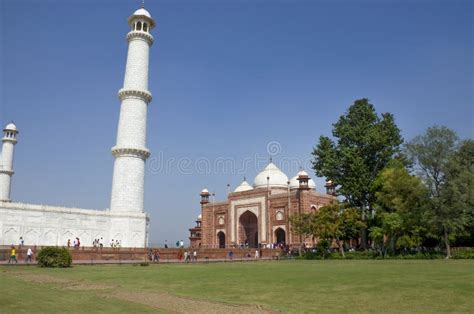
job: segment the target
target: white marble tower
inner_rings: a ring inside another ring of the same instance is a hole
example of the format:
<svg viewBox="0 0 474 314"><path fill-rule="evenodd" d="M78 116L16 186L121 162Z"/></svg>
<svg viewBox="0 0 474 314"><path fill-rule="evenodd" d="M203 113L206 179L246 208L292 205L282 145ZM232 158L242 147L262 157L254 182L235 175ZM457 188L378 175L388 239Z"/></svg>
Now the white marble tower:
<svg viewBox="0 0 474 314"><path fill-rule="evenodd" d="M153 42L153 38L149 31L154 28L155 23L149 12L142 7L127 19L131 30L127 35L128 45L128 52L123 89L119 90L118 94L121 101L121 106L116 145L112 149L112 153L115 158L110 209L114 212L144 213L144 187L145 161L150 156L150 152L146 147L147 106L151 102L152 96L148 89L148 76L149 50Z"/></svg>
<svg viewBox="0 0 474 314"><path fill-rule="evenodd" d="M4 135L2 139L2 152L0 160L0 201L9 202L10 200L11 180L14 173L13 168L14 148L17 141L16 137L17 137L18 132L16 127L14 123L10 123L3 129Z"/></svg>

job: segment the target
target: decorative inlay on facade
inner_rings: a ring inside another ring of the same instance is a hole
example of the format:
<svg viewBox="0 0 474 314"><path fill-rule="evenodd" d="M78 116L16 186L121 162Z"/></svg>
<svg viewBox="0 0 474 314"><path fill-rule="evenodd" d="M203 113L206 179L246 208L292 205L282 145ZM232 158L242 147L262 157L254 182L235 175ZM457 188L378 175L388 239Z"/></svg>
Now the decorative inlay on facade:
<svg viewBox="0 0 474 314"><path fill-rule="evenodd" d="M120 89L118 93L119 98L122 102L125 99L133 98L134 99L140 99L144 101L148 104L152 101L152 95L150 92L146 91L138 90Z"/></svg>
<svg viewBox="0 0 474 314"><path fill-rule="evenodd" d="M13 175L14 173L14 171L8 170L6 170L0 169L0 174L4 173L3 174Z"/></svg>
<svg viewBox="0 0 474 314"><path fill-rule="evenodd" d="M128 42L129 42L134 39L141 39L146 41L150 46L152 45L154 40L153 36L148 33L137 31L132 31L127 34L127 38Z"/></svg>

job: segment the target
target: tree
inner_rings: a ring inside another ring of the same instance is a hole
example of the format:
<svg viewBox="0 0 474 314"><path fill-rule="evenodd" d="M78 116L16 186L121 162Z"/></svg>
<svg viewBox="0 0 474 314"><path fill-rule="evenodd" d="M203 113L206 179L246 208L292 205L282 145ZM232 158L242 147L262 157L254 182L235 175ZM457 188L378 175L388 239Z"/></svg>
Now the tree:
<svg viewBox="0 0 474 314"><path fill-rule="evenodd" d="M334 242L337 244L342 256L345 257L344 249L345 241L352 239L356 236L365 225L361 220L357 210L353 208L344 208L337 204L331 204L320 208L317 212L310 213L296 214L290 217L290 222L295 232L305 236L311 236L320 240L324 240L330 243Z"/></svg>
<svg viewBox="0 0 474 314"><path fill-rule="evenodd" d="M421 179L409 173L403 161L399 159L393 159L385 169L381 171L374 183L376 192L376 202L375 206L376 210L380 215L380 224L384 233L387 237L391 253L395 253L396 247L408 247L420 245L422 235L426 234L426 229L423 225L422 220L422 215L428 201L428 191Z"/></svg>
<svg viewBox="0 0 474 314"><path fill-rule="evenodd" d="M304 237L312 236L314 232L313 231L313 222L314 218L312 214L310 213L302 213L300 214L296 214L289 217L290 223L294 232L299 235L303 236Z"/></svg>
<svg viewBox="0 0 474 314"><path fill-rule="evenodd" d="M460 147L455 132L445 127L435 126L430 128L422 135L418 136L406 145L406 151L413 163L417 172L421 175L431 194L430 202L424 215L431 228L432 232L442 237L446 248L446 258L450 258L451 254L450 245L451 238L463 233L466 227L472 222L473 195L473 180L474 146L472 140L464 141Z"/></svg>
<svg viewBox="0 0 474 314"><path fill-rule="evenodd" d="M416 137L406 145L405 150L406 154L412 162L415 167L415 171L423 178L429 189L433 197L440 197L440 187L445 183L445 172L447 165L457 146L458 138L455 132L443 126L435 126L427 129L425 133Z"/></svg>
<svg viewBox="0 0 474 314"><path fill-rule="evenodd" d="M373 189L373 182L381 170L385 168L387 164L399 151L400 145L403 141L399 130L394 121L393 115L389 113L383 113L379 118L374 107L367 99L360 99L355 101L345 114L334 124L332 133L336 141L332 140L328 137L322 135L312 153L314 157L312 162L313 168L318 176L324 176L334 182L337 186L337 192L344 197L346 202L352 207L356 207L360 209L362 219L366 219L368 213L372 211L376 193ZM362 245L366 245L366 234L362 232Z"/></svg>

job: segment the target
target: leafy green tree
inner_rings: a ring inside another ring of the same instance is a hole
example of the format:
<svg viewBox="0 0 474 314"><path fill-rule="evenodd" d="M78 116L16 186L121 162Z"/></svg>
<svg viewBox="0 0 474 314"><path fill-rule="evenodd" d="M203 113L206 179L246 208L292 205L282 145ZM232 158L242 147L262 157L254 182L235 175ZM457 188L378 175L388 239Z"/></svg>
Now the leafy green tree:
<svg viewBox="0 0 474 314"><path fill-rule="evenodd" d="M422 135L416 137L406 145L407 155L411 158L416 170L423 178L431 194L430 202L425 213L425 218L431 227L431 231L443 238L446 249L446 258L451 258L450 242L454 237L464 232L466 228L472 221L473 195L473 171L474 157L473 140L466 141L459 147L458 138L455 132L445 127L435 126L430 128Z"/></svg>
<svg viewBox="0 0 474 314"><path fill-rule="evenodd" d="M369 230L369 238L372 240L375 245L376 249L383 255L385 250L384 241L384 232L382 228L383 227L376 226L372 226Z"/></svg>
<svg viewBox="0 0 474 314"><path fill-rule="evenodd" d="M296 233L306 236L311 236L331 243L335 242L337 244L342 256L345 256L344 249L345 241L352 239L357 236L365 225L361 220L357 210L353 208L342 208L338 203L321 207L317 212L293 215L290 219L293 229Z"/></svg>
<svg viewBox="0 0 474 314"><path fill-rule="evenodd" d="M313 236L314 232L313 231L314 218L312 214L310 213L303 213L299 214L291 215L289 218L292 229L295 233L304 237L306 237Z"/></svg>
<svg viewBox="0 0 474 314"><path fill-rule="evenodd" d="M403 141L399 130L394 121L393 114L387 113L378 116L373 105L369 103L368 99L360 99L355 101L345 114L334 124L332 133L335 141L326 136L320 136L319 142L313 150L313 168L318 176L324 176L336 183L338 194L344 197L351 207L356 207L360 209L362 219L365 219L372 210L375 199L375 192L373 188L373 182L381 170L385 168L387 164L399 151L400 145ZM366 239L365 232L362 232L362 244L366 246Z"/></svg>
<svg viewBox="0 0 474 314"><path fill-rule="evenodd" d="M366 224L362 221L359 213L356 208L351 207L349 208L345 208L342 212L339 217L339 227L341 230L341 238L343 242L343 246L345 246L346 242L352 239L358 238L362 229L366 228Z"/></svg>
<svg viewBox="0 0 474 314"><path fill-rule="evenodd" d="M380 215L380 224L388 240L391 253L395 253L395 248L416 246L421 244L421 236L426 233L426 229L422 222L422 215L428 201L428 193L427 189L421 180L417 177L410 174L402 161L398 159L394 159L389 164L379 175L374 183L376 191L376 210ZM398 241L398 237L403 237L403 240Z"/></svg>

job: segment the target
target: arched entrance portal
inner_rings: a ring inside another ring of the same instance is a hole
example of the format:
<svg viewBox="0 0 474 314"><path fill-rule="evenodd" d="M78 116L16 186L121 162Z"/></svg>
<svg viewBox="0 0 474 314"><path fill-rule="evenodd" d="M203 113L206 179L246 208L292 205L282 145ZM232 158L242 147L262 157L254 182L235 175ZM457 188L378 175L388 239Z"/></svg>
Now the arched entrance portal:
<svg viewBox="0 0 474 314"><path fill-rule="evenodd" d="M275 230L275 235L277 244L285 244L285 231L281 228L279 228Z"/></svg>
<svg viewBox="0 0 474 314"><path fill-rule="evenodd" d="M249 248L254 248L258 247L258 219L256 215L250 211L246 211L240 216L239 221L239 244L243 244L248 243Z"/></svg>
<svg viewBox="0 0 474 314"><path fill-rule="evenodd" d="M218 240L219 248L225 248L225 236L224 232L220 231L217 235L218 236Z"/></svg>

